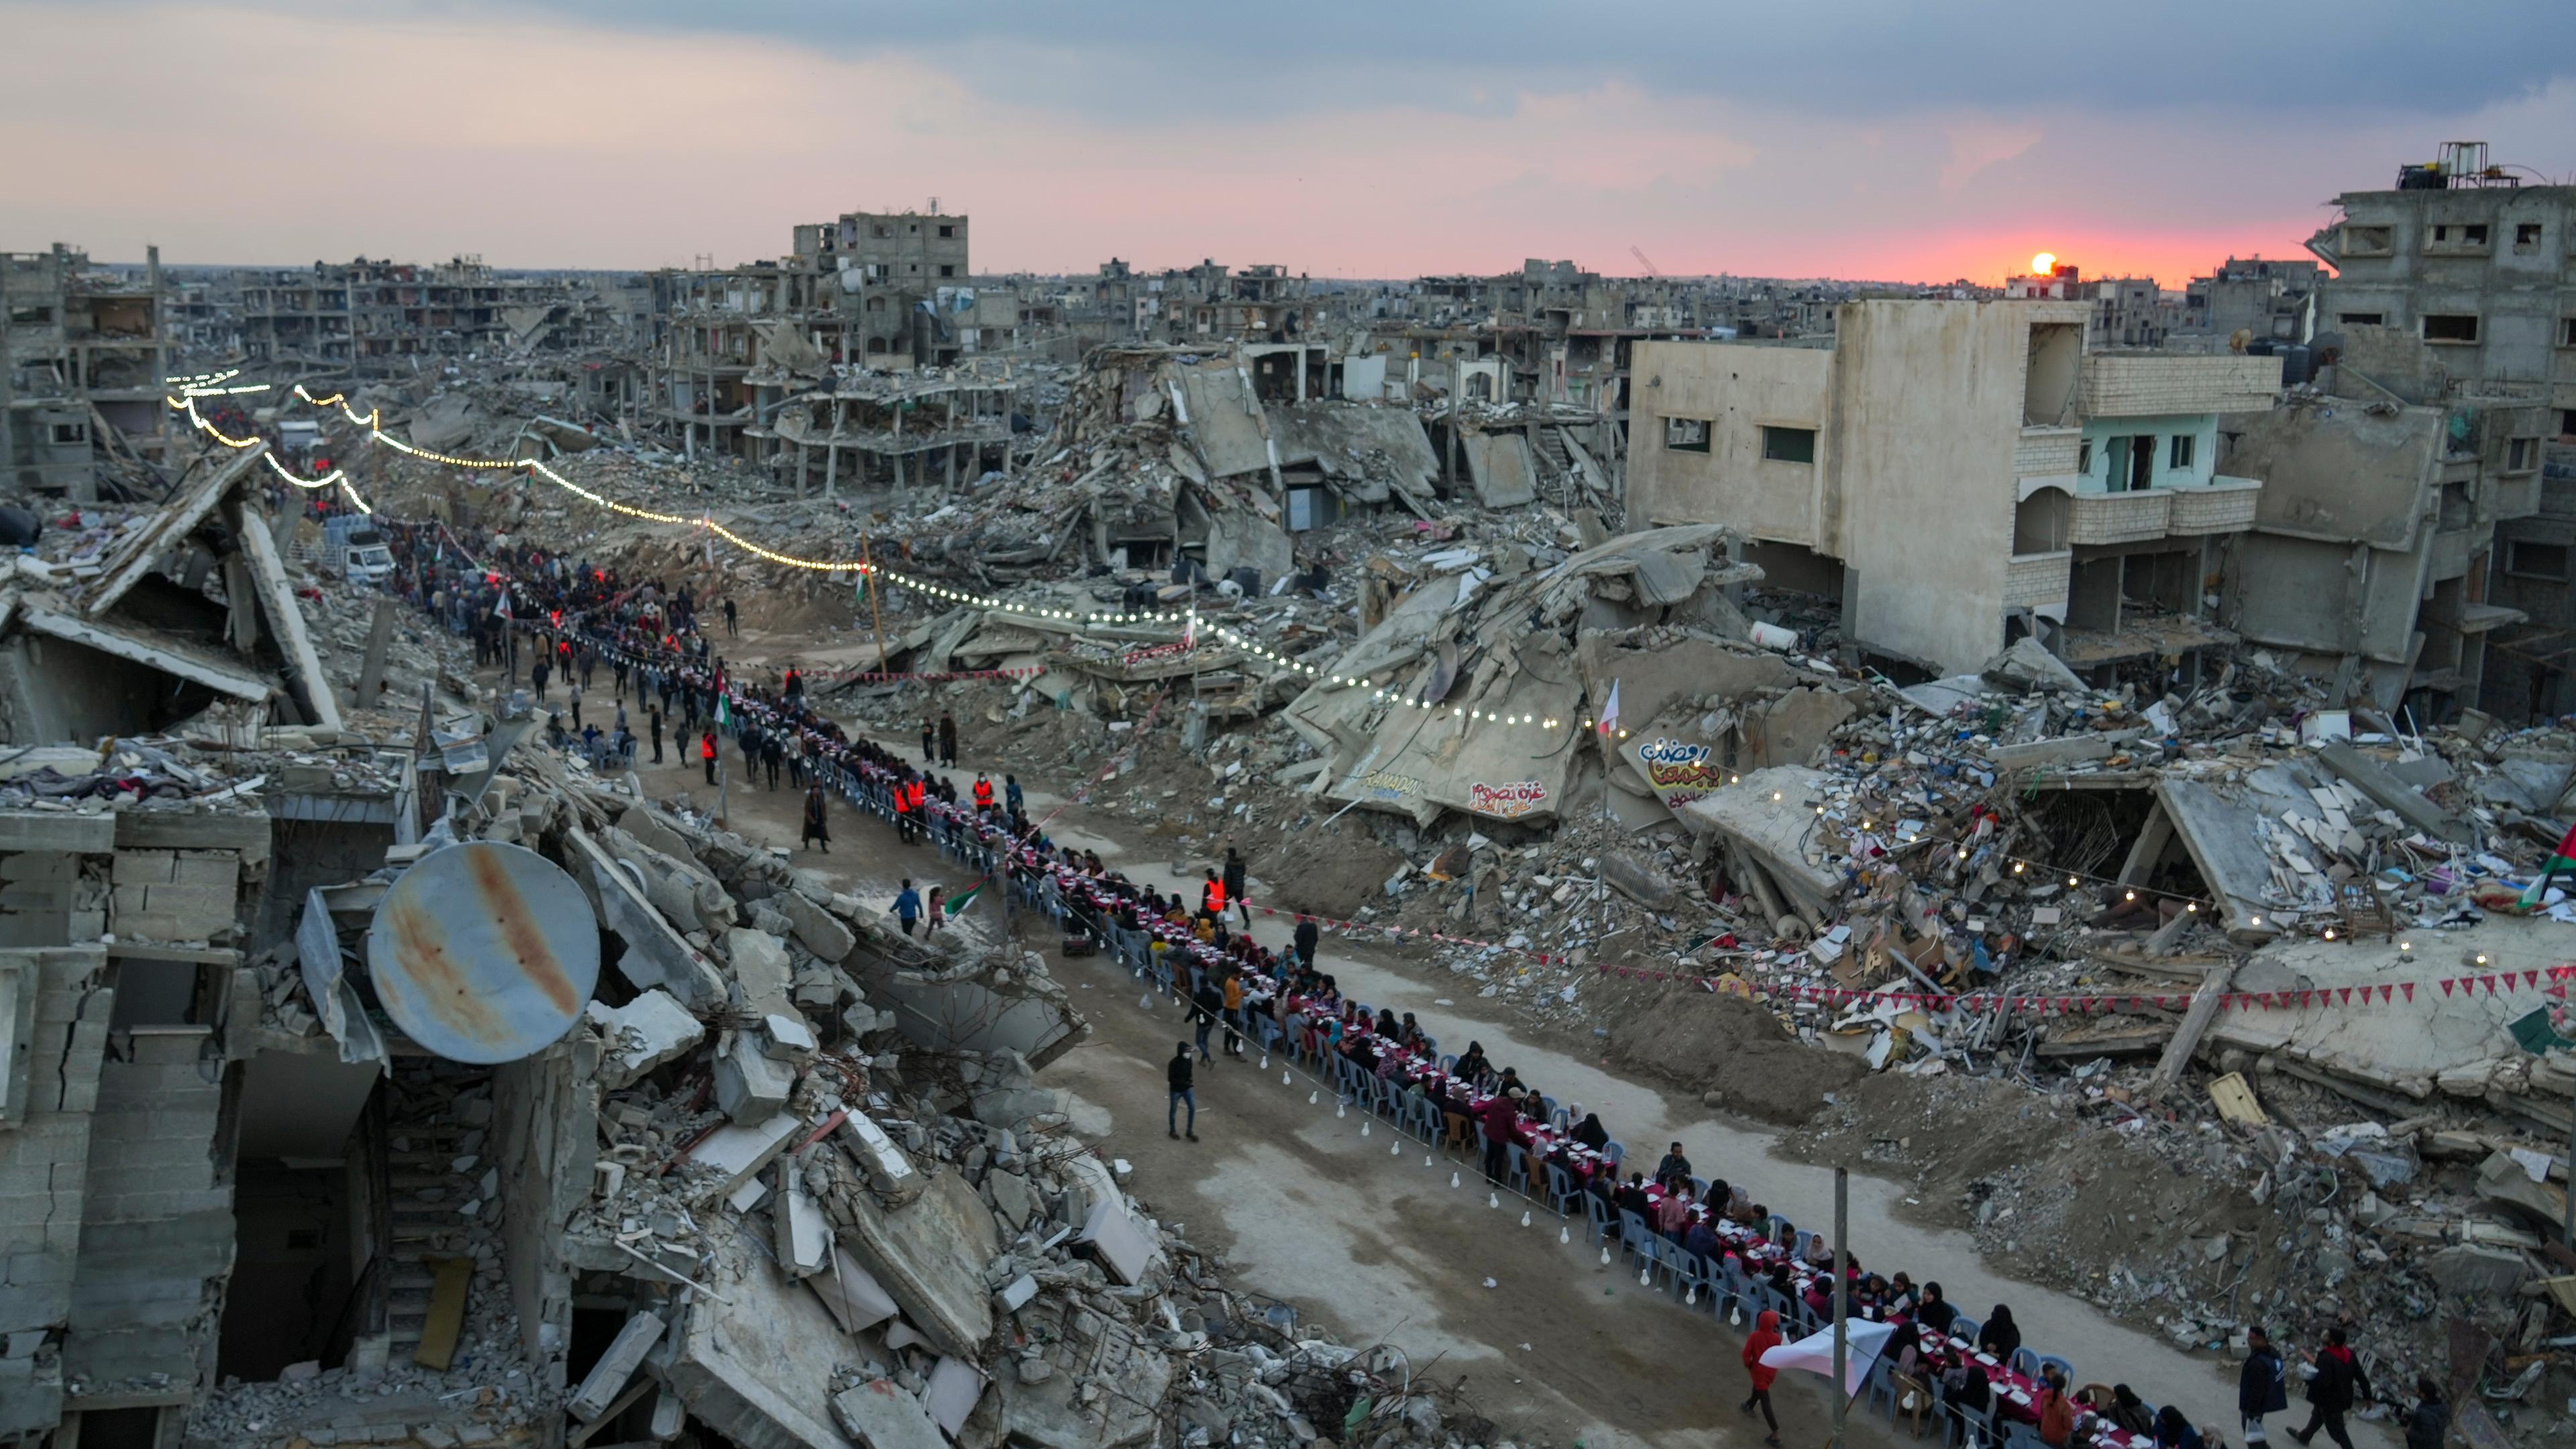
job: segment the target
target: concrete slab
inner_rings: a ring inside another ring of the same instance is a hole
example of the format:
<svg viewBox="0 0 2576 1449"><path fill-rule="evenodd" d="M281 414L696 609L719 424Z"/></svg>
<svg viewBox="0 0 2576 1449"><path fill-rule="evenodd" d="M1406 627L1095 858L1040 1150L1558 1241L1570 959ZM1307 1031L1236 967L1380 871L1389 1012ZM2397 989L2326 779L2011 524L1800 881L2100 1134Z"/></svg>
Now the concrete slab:
<svg viewBox="0 0 2576 1449"><path fill-rule="evenodd" d="M780 1112L755 1126L731 1125L719 1128L690 1152L687 1161L716 1169L716 1175L697 1194L695 1201L710 1201L730 1195L781 1153L804 1128L803 1121L792 1113Z"/></svg>
<svg viewBox="0 0 2576 1449"><path fill-rule="evenodd" d="M971 1363L952 1355L942 1357L934 1367L920 1396L921 1403L935 1424L949 1437L955 1437L981 1398L987 1377Z"/></svg>
<svg viewBox="0 0 2576 1449"><path fill-rule="evenodd" d="M659 1341L666 1326L662 1318L650 1312L633 1313L567 1403L568 1412L585 1424L602 1416L626 1386L653 1346Z"/></svg>
<svg viewBox="0 0 2576 1449"><path fill-rule="evenodd" d="M1685 804L1676 814L1695 831L1713 831L1725 837L1730 848L1742 850L1794 899L1791 903L1816 911L1839 895L1841 876L1822 862L1810 860L1805 847L1816 819L1813 801L1823 796L1824 775L1801 766L1780 766L1744 775L1740 782Z"/></svg>
<svg viewBox="0 0 2576 1449"><path fill-rule="evenodd" d="M2155 793L2204 882L2219 896L2227 929L2261 931L2269 928L2258 924L2266 914L2265 896L2270 886L2272 859L2264 845L2259 817L2200 781L2168 777L2158 780Z"/></svg>
<svg viewBox="0 0 2576 1449"><path fill-rule="evenodd" d="M880 1378L843 1391L830 1400L834 1421L849 1438L867 1449L946 1449L943 1435L920 1400L889 1380Z"/></svg>
<svg viewBox="0 0 2576 1449"><path fill-rule="evenodd" d="M741 1009L759 1015L792 1013L793 963L780 938L750 927L736 927L724 934L726 957L734 982L734 1004Z"/></svg>
<svg viewBox="0 0 2576 1449"><path fill-rule="evenodd" d="M238 529L245 559L271 629L286 661L290 690L310 721L318 728L337 730L343 725L335 693L312 643L285 564L267 530L256 526Z"/></svg>
<svg viewBox="0 0 2576 1449"><path fill-rule="evenodd" d="M826 1203L843 1248L889 1292L905 1313L943 1352L972 1355L992 1333L993 1314L983 1274L999 1247L992 1213L959 1174L942 1171L919 1198L900 1208L883 1207L867 1190L831 1193Z"/></svg>
<svg viewBox="0 0 2576 1449"><path fill-rule="evenodd" d="M830 1248L828 1270L804 1280L840 1324L844 1332L855 1334L894 1317L900 1308L874 1276L834 1243Z"/></svg>
<svg viewBox="0 0 2576 1449"><path fill-rule="evenodd" d="M791 1279L807 1279L827 1269L831 1259L831 1236L821 1208L803 1185L801 1170L792 1162L781 1167L781 1191L772 1206L778 1266Z"/></svg>
<svg viewBox="0 0 2576 1449"><path fill-rule="evenodd" d="M577 827L567 830L567 837L589 870L574 873L589 882L602 923L625 944L615 963L620 974L639 990L659 987L668 991L685 1007L702 1009L728 1003L726 984L712 961L689 944L649 900L636 880L588 835Z"/></svg>
<svg viewBox="0 0 2576 1449"><path fill-rule="evenodd" d="M586 1005L585 1014L601 1032L604 1048L598 1073L599 1085L612 1091L629 1085L656 1068L689 1052L704 1039L705 1029L670 993L655 987L644 991L623 1007L610 1007L595 999Z"/></svg>
<svg viewBox="0 0 2576 1449"><path fill-rule="evenodd" d="M2317 760L2328 770L2361 791L2373 801L2431 837L2463 844L2473 843L2476 837L2469 821L2436 807L2426 796L2393 773L2385 762L2349 744L2329 744L2317 750Z"/></svg>
<svg viewBox="0 0 2576 1449"><path fill-rule="evenodd" d="M2490 916L2473 926L2440 932L2440 961L2427 959L2431 941L2400 936L2417 948L2409 953L2390 941L2279 940L2256 953L2237 971L2236 992L2268 994L2272 1004L2224 1012L2210 1034L2215 1042L2260 1053L2278 1052L2334 1077L2420 1101L2433 1095L2447 1073L2472 1084L2471 1096L2484 1094L2486 1078L2502 1063L2522 1055L2507 1026L2537 1004L2546 969L2566 959L2567 928L2545 920ZM2424 978L2460 969L2442 964L2481 956L2489 963L2470 978L2475 987L2442 991ZM2356 1004L2363 991L2380 1001L2388 1003L2365 1011Z"/></svg>
<svg viewBox="0 0 2576 1449"><path fill-rule="evenodd" d="M762 1048L763 1034L740 1030L717 1059L714 1070L716 1104L733 1123L745 1125L766 1120L783 1109L794 1086L797 1074L794 1065L771 1058Z"/></svg>
<svg viewBox="0 0 2576 1449"><path fill-rule="evenodd" d="M1114 1196L1094 1202L1077 1241L1089 1245L1100 1263L1117 1281L1130 1286L1142 1282L1158 1259L1161 1251L1154 1238L1129 1214L1122 1200Z"/></svg>
<svg viewBox="0 0 2576 1449"><path fill-rule="evenodd" d="M690 1304L665 1379L695 1417L740 1449L850 1449L854 1442L837 1427L827 1390L837 1364L850 1357L843 1337L819 1298L789 1286L753 1249L738 1247L729 1253L722 1288L726 1302L701 1297Z"/></svg>
<svg viewBox="0 0 2576 1449"><path fill-rule="evenodd" d="M837 964L846 958L857 941L854 933L825 909L796 892L786 892L771 898L770 903L777 906L791 923L795 940L809 952L824 961Z"/></svg>

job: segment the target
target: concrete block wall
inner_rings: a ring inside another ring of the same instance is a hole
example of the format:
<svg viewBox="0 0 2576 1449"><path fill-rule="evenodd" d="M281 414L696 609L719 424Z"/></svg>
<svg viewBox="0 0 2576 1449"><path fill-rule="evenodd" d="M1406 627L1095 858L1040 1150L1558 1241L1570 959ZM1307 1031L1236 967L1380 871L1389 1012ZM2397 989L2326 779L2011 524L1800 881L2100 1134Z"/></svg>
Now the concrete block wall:
<svg viewBox="0 0 2576 1449"><path fill-rule="evenodd" d="M109 928L118 934L160 941L204 941L228 931L236 921L241 862L231 851L121 850L114 857Z"/></svg>
<svg viewBox="0 0 2576 1449"><path fill-rule="evenodd" d="M40 1431L58 1423L62 1405L61 1353L82 1241L87 1202L92 1120L114 993L102 984L107 963L103 948L0 951L0 961L22 971L34 992L32 1036L24 1064L28 1085L19 1120L0 1128L0 1334L41 1333L47 1338L26 1375L0 1379L0 1435Z"/></svg>
<svg viewBox="0 0 2576 1449"><path fill-rule="evenodd" d="M92 1392L172 1391L171 1402L185 1402L211 1364L223 1283L233 1260L235 1237L228 1145L218 1141L224 1096L222 1064L208 1027L167 1026L121 1032L99 1074L98 1107L90 1135L87 1214L74 1283L64 1360L67 1373L86 1379Z"/></svg>
<svg viewBox="0 0 2576 1449"><path fill-rule="evenodd" d="M541 1054L494 1069L491 1152L502 1172L502 1257L526 1355L546 1386L565 1387L572 1312L572 1278L561 1227L592 1193L598 1138L600 1040L585 1026Z"/></svg>
<svg viewBox="0 0 2576 1449"><path fill-rule="evenodd" d="M2014 472L2016 478L2061 477L2077 473L2082 439L2081 428L2024 427L2015 451Z"/></svg>
<svg viewBox="0 0 2576 1449"><path fill-rule="evenodd" d="M2283 363L2279 357L2212 357L2154 354L2095 354L2086 356L2078 409L2087 417L2171 415L2260 411L2269 408L2280 387Z"/></svg>

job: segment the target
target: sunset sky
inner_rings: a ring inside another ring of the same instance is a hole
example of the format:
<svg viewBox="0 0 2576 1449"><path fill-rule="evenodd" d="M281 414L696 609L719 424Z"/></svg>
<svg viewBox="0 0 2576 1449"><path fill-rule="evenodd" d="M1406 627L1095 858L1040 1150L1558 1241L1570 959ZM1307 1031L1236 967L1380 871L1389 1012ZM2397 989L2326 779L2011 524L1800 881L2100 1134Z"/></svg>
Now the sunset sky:
<svg viewBox="0 0 2576 1449"><path fill-rule="evenodd" d="M338 4L0 3L0 44L17 58L0 98L0 250L70 242L105 260L137 260L152 241L170 263L277 263L478 253L496 266L640 268L779 255L797 222L939 202L973 216L975 270L1087 271L1114 253L1144 267L1275 261L1322 277L1501 271L1535 255L1633 274L1637 246L1664 272L1996 281L2044 248L2096 275L2148 273L2174 286L2229 254L2296 256L2340 190L2382 187L2446 138L2488 139L2497 157L2563 180L2576 173L2576 44L2566 43L2567 0L2468 0L2433 8L2384 0L2169 0L2147 7L1981 0L1935 5L1852 0L1783 4L1312 3L770 0L351 0Z"/></svg>

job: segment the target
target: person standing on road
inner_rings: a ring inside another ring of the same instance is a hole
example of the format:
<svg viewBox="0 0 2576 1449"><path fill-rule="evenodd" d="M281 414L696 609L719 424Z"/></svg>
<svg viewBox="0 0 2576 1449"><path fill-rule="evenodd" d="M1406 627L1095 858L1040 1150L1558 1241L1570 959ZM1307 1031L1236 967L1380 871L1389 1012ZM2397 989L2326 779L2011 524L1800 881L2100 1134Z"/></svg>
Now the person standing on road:
<svg viewBox="0 0 2576 1449"><path fill-rule="evenodd" d="M724 601L724 616L729 637L738 637L738 619L736 603L729 594Z"/></svg>
<svg viewBox="0 0 2576 1449"><path fill-rule="evenodd" d="M1006 773L1004 787L1004 799L1007 813L1016 820L1024 814L1024 792L1014 776Z"/></svg>
<svg viewBox="0 0 2576 1449"><path fill-rule="evenodd" d="M910 878L904 878L901 884L901 888L892 905L892 910L896 914L901 931L908 937L913 934L922 909L922 904Z"/></svg>
<svg viewBox="0 0 2576 1449"><path fill-rule="evenodd" d="M1252 924L1246 891L1247 865L1237 848L1229 844L1223 866L1223 882L1225 898L1239 909L1245 927L1248 931Z"/></svg>
<svg viewBox="0 0 2576 1449"><path fill-rule="evenodd" d="M2240 1369L2238 1403L2244 1443L2251 1449L2269 1443L2263 1420L2266 1415L2288 1410L2282 1357L2270 1342L2267 1331L2259 1325L2248 1328L2248 1354Z"/></svg>
<svg viewBox="0 0 2576 1449"><path fill-rule="evenodd" d="M2442 1449L2450 1420L2450 1409L2442 1399L2439 1387L2429 1376L2419 1376L2416 1382L2418 1400L2407 1420L2405 1432L2406 1449Z"/></svg>
<svg viewBox="0 0 2576 1449"><path fill-rule="evenodd" d="M2303 1429L2292 1431L2292 1437L2304 1446L2310 1443L2321 1428L2340 1449L2353 1449L2344 1419L2355 1403L2370 1398L2371 1391L2366 1377L2347 1343L2346 1329L2338 1326L2328 1329L2326 1346L2317 1354L2304 1355L2310 1380L2307 1397L2311 1405L2311 1419Z"/></svg>
<svg viewBox="0 0 2576 1449"><path fill-rule="evenodd" d="M1739 1407L1741 1412L1750 1415L1758 1406L1769 1431L1763 1442L1772 1449L1779 1449L1778 1424L1770 1396L1778 1370L1761 1362L1766 1351L1783 1343L1777 1311L1765 1309L1758 1315L1754 1331L1748 1336L1741 1351L1741 1360L1747 1371L1751 1393Z"/></svg>
<svg viewBox="0 0 2576 1449"><path fill-rule="evenodd" d="M1212 1062L1214 1058L1209 1050L1209 1039L1212 1029L1224 1011L1224 994L1206 973L1202 973L1192 997L1192 1018L1195 1023L1195 1037L1199 1060Z"/></svg>
<svg viewBox="0 0 2576 1449"><path fill-rule="evenodd" d="M824 854L829 854L828 810L827 799L822 784L818 780L808 788L805 796L801 842L804 847L811 850L818 841Z"/></svg>
<svg viewBox="0 0 2576 1449"><path fill-rule="evenodd" d="M1483 1162L1484 1175L1489 1184L1499 1186L1507 1180L1510 1162L1509 1145L1516 1128L1522 1089L1515 1086L1489 1100L1482 1110L1482 1124L1485 1143Z"/></svg>
<svg viewBox="0 0 2576 1449"><path fill-rule="evenodd" d="M658 705L647 704L646 708L650 738L652 746L652 762L658 764L664 762L663 740L664 716Z"/></svg>
<svg viewBox="0 0 2576 1449"><path fill-rule="evenodd" d="M1312 917L1301 914L1295 927L1293 935L1294 950L1301 965L1310 970L1314 968L1320 932L1318 924Z"/></svg>
<svg viewBox="0 0 2576 1449"><path fill-rule="evenodd" d="M943 767L952 769L956 766L957 756L958 736L956 723L951 713L943 711L939 718L938 731L940 756Z"/></svg>
<svg viewBox="0 0 2576 1449"><path fill-rule="evenodd" d="M938 759L936 748L936 734L933 721L925 715L921 728L921 741L925 764L936 764Z"/></svg>
<svg viewBox="0 0 2576 1449"><path fill-rule="evenodd" d="M718 755L716 737L714 730L709 728L702 737L700 748L706 783L710 786L717 785L717 761Z"/></svg>
<svg viewBox="0 0 2576 1449"><path fill-rule="evenodd" d="M1184 1135L1178 1127L1181 1108L1186 1105L1188 1109L1187 1139L1196 1143L1195 1124L1194 1069L1189 1042L1176 1043L1176 1054L1167 1065L1167 1081L1169 1089L1169 1103L1167 1111L1167 1132L1176 1140Z"/></svg>
<svg viewBox="0 0 2576 1449"><path fill-rule="evenodd" d="M546 687L551 668L541 654L531 666L530 675L536 700L541 703L546 700Z"/></svg>

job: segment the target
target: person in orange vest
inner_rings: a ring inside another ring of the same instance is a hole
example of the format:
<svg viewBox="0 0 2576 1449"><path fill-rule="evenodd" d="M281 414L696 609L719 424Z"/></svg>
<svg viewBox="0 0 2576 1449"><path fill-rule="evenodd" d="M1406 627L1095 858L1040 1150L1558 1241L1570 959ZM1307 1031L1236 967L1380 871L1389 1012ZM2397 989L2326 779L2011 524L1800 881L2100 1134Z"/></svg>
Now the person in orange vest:
<svg viewBox="0 0 2576 1449"><path fill-rule="evenodd" d="M706 783L711 786L716 785L716 764L718 756L715 731L710 728L704 734L701 742L700 751L705 773Z"/></svg>
<svg viewBox="0 0 2576 1449"><path fill-rule="evenodd" d="M1215 870L1211 868L1205 872L1202 894L1201 916L1211 921L1221 917L1226 907L1226 894L1224 885L1219 879Z"/></svg>
<svg viewBox="0 0 2576 1449"><path fill-rule="evenodd" d="M906 845L913 844L915 823L912 813L910 786L904 781L898 778L890 785L890 794L898 829L899 841Z"/></svg>
<svg viewBox="0 0 2576 1449"><path fill-rule="evenodd" d="M910 806L914 816L917 835L926 834L928 819L926 809L926 783L923 777L915 776L908 786Z"/></svg>
<svg viewBox="0 0 2576 1449"><path fill-rule="evenodd" d="M994 802L994 791L987 775L979 771L973 786L973 797L979 815L989 812Z"/></svg>

